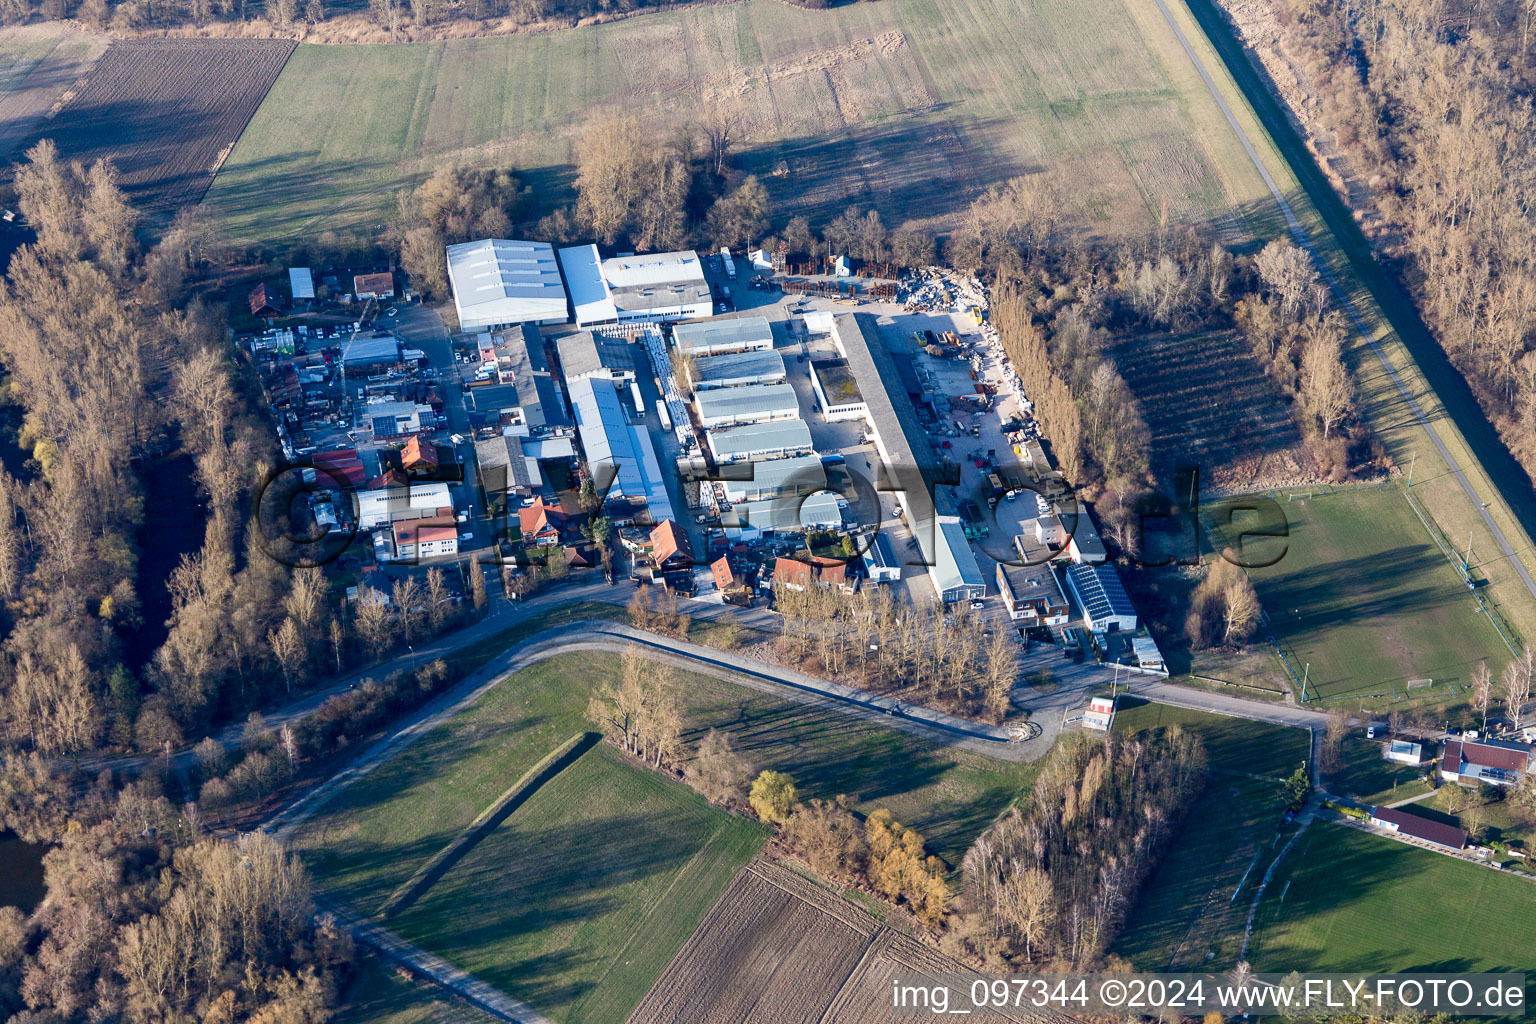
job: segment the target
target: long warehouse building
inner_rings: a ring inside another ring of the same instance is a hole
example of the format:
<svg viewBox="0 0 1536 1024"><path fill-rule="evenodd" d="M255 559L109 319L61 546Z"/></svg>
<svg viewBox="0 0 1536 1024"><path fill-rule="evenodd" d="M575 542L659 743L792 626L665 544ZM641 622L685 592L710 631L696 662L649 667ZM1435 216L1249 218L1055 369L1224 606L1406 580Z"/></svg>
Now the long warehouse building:
<svg viewBox="0 0 1536 1024"><path fill-rule="evenodd" d="M606 494L609 513L617 524L643 520L642 506L653 523L676 519L654 449L646 428L628 423L613 382L602 378L584 377L568 383L568 391L575 413L579 437L590 469L600 490L612 479Z"/></svg>
<svg viewBox="0 0 1536 1024"><path fill-rule="evenodd" d="M870 433L917 540L936 592L944 602L977 599L986 593L986 582L957 517L938 515L933 496L944 481L931 456L927 438L893 360L878 335L875 318L867 314L842 314L833 318L832 339L854 380L860 382Z"/></svg>
<svg viewBox="0 0 1536 1024"><path fill-rule="evenodd" d="M809 453L814 449L809 427L802 419L776 421L708 431L707 442L717 463L726 464L741 461L753 461Z"/></svg>
<svg viewBox="0 0 1536 1024"><path fill-rule="evenodd" d="M695 397L701 425L707 429L731 425L795 419L799 419L799 406L794 387L786 383L727 388L696 392Z"/></svg>

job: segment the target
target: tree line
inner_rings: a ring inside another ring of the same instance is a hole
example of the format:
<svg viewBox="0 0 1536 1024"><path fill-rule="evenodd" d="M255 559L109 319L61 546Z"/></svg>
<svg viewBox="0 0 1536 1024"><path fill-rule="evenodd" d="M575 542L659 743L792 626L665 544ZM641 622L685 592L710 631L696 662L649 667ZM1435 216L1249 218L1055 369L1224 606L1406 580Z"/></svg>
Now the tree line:
<svg viewBox="0 0 1536 1024"><path fill-rule="evenodd" d="M1138 888L1156 864L1204 785L1205 753L1198 738L1175 727L1155 738L1093 737L1086 734L1065 735L1048 755L1027 802L1009 811L972 845L963 859L964 899L957 927L969 952L985 962L1045 963L1061 970L1084 970L1099 964L1133 905Z"/></svg>
<svg viewBox="0 0 1536 1024"><path fill-rule="evenodd" d="M1400 242L1385 253L1417 301L1418 310L1454 366L1464 374L1485 413L1526 471L1536 475L1536 351L1531 348L1536 321L1536 240L1531 213L1536 192L1536 154L1530 145L1536 9L1529 3L1462 0L1395 0L1361 5L1334 0L1276 0L1285 45L1304 58L1321 102L1306 117L1331 134L1363 175L1382 216Z"/></svg>
<svg viewBox="0 0 1536 1024"><path fill-rule="evenodd" d="M1009 711L1009 698L1018 673L1017 642L1012 630L986 627L963 601L947 609L937 605L919 606L894 600L887 589L868 585L853 594L815 585L796 590L776 580L773 592L776 609L782 617L781 653L786 661L814 674L821 674L871 690L901 694L966 715L979 715L998 723Z"/></svg>
<svg viewBox="0 0 1536 1024"><path fill-rule="evenodd" d="M236 843L205 836L194 804L178 810L146 783L132 783L117 790L106 776L82 793L66 779L50 775L40 761L33 761L24 789L15 785L18 766L11 761L0 776L0 814L32 838L48 838L58 844L44 856L46 896L30 918L15 907L0 908L0 1011L17 1024L122 1020L136 1024L252 1020L286 1024L312 1024L327 1019L335 1002L339 976L354 955L350 938L329 916L317 916L306 871L271 838L256 832ZM52 803L48 816L27 813L22 801ZM60 827L36 831L49 818Z"/></svg>

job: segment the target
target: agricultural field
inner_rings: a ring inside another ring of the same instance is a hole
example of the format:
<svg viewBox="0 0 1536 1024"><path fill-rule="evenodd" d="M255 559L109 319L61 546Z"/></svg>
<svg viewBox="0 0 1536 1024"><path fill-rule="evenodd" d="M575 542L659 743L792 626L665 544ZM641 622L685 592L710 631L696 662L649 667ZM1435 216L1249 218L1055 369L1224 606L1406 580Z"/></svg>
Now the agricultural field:
<svg viewBox="0 0 1536 1024"><path fill-rule="evenodd" d="M319 881L338 898L365 912L374 912L422 863L449 842L523 773L576 732L589 726L583 717L590 692L602 673L617 671L617 656L588 653L550 658L528 668L486 694L474 707L437 727L411 747L408 755L393 759L340 793L292 839ZM997 762L897 731L699 676L681 675L689 703L690 741L712 726L730 732L744 754L757 766L791 772L803 795L828 797L847 794L864 813L882 807L926 835L928 848L955 869L971 841L1032 784L1035 766Z"/></svg>
<svg viewBox="0 0 1536 1024"><path fill-rule="evenodd" d="M106 38L84 34L54 23L34 26L14 26L0 30L0 164L8 164L18 159L78 81L107 48Z"/></svg>
<svg viewBox="0 0 1536 1024"><path fill-rule="evenodd" d="M353 976L341 991L338 1010L331 1019L336 1024L492 1024L499 1019L466 1003L454 1000L429 983L406 978L383 962L374 953L364 953Z"/></svg>
<svg viewBox="0 0 1536 1024"><path fill-rule="evenodd" d="M1108 353L1138 399L1150 430L1153 469L1166 480L1175 464L1198 465L1203 487L1227 494L1279 480L1293 480L1316 471L1299 431L1273 380L1266 374L1238 331L1215 331L1197 334L1136 336L1117 341Z"/></svg>
<svg viewBox="0 0 1536 1024"><path fill-rule="evenodd" d="M1536 945L1536 888L1530 881L1334 823L1319 821L1308 829L1274 875L1261 902L1249 955L1254 969L1261 972L1315 971L1380 973L1447 970L1482 972L1525 970Z"/></svg>
<svg viewBox="0 0 1536 1024"><path fill-rule="evenodd" d="M1290 535L1279 538L1249 538L1247 558L1256 562L1278 557L1274 565L1250 570L1271 629L1285 647L1298 677L1308 677L1308 700L1344 698L1377 702L1419 696L1443 699L1466 684L1481 657L1498 668L1509 655L1508 649L1402 494L1393 487L1386 487L1280 499ZM1220 522L1222 505L1207 506L1207 522ZM1410 680L1433 680L1433 684L1408 690Z"/></svg>
<svg viewBox="0 0 1536 1024"><path fill-rule="evenodd" d="M739 868L755 853L766 835L754 822L715 810L678 784L637 766L600 744L546 782L474 844L414 901L386 919L389 927L562 1020L623 1020ZM582 717L595 682L618 669L618 656L586 652L549 658L510 677L463 713L438 725L400 754L336 794L289 839L328 896L367 915L378 915L392 894L542 758L589 725ZM711 725L729 732L753 764L792 772L804 797L849 794L860 812L885 807L927 836L928 847L954 869L973 838L1032 783L1034 766L1001 764L892 730L695 675L682 675L692 741Z"/></svg>
<svg viewBox="0 0 1536 1024"><path fill-rule="evenodd" d="M55 115L39 126L33 136L54 139L62 155L87 161L108 157L115 162L125 191L145 212L166 214L201 201L220 165L282 69L295 44L286 40L221 40L163 39L115 41ZM40 66L22 84L29 87L33 75L52 72Z"/></svg>
<svg viewBox="0 0 1536 1024"><path fill-rule="evenodd" d="M1013 5L996 0L894 0L815 11L764 0L652 13L610 24L547 33L393 46L299 46L209 192L240 239L294 241L330 228L372 228L386 221L399 188L445 162L504 165L522 172L540 206L570 201L574 140L592 116L631 112L653 126L660 141L709 107L734 113L742 125L737 165L764 178L780 216L800 213L822 222L852 204L877 207L888 224L913 223L946 230L986 187L1017 176L1058 194L1051 206L1084 230L1101 233L1142 232L1161 220L1213 226L1235 245L1270 236L1281 229L1267 190L1151 0L1125 0L1089 7L1062 0Z"/></svg>
<svg viewBox="0 0 1536 1024"><path fill-rule="evenodd" d="M776 1024L868 1024L912 1019L892 1012L891 980L916 975L963 977L973 973L929 947L896 932L829 890L783 867L758 862L739 874L629 1019L632 1024L694 1021L712 1024L750 1020L772 1021ZM966 1019L984 1021L1039 1020L1041 1015L972 1014Z"/></svg>

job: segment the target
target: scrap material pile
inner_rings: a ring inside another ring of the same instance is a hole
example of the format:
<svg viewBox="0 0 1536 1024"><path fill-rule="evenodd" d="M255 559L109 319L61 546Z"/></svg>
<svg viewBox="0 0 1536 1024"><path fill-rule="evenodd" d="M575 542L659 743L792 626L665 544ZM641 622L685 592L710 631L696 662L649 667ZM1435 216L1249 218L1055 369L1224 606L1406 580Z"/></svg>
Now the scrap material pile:
<svg viewBox="0 0 1536 1024"><path fill-rule="evenodd" d="M915 271L903 280L897 290L898 301L902 301L907 312L930 312L943 311L970 312L979 321L984 321L988 305L987 291L984 285L972 275L964 274L945 268L931 266Z"/></svg>

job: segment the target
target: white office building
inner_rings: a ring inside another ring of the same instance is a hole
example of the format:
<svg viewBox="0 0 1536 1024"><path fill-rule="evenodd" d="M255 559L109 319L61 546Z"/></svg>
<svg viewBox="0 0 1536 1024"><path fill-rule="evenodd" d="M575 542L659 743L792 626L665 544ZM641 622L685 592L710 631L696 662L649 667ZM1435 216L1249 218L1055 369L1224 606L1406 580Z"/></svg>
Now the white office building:
<svg viewBox="0 0 1536 1024"><path fill-rule="evenodd" d="M558 255L577 325L584 328L596 324L694 319L713 314L712 295L697 254L693 251L632 255L601 259L595 245L561 248Z"/></svg>

